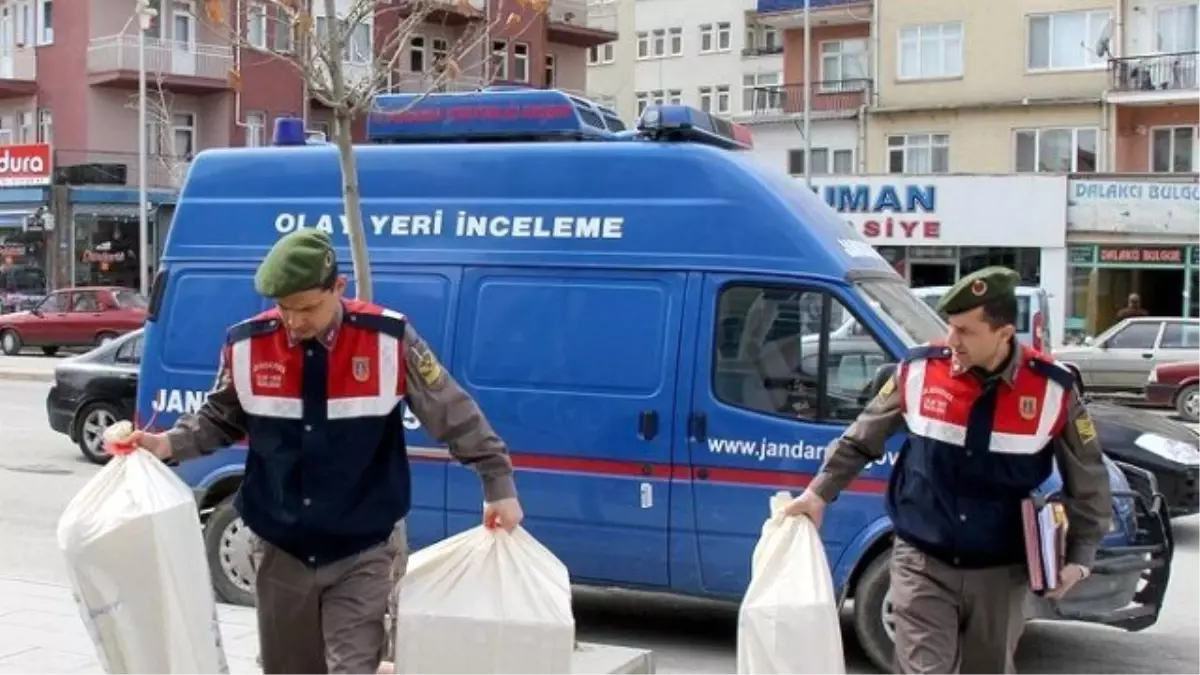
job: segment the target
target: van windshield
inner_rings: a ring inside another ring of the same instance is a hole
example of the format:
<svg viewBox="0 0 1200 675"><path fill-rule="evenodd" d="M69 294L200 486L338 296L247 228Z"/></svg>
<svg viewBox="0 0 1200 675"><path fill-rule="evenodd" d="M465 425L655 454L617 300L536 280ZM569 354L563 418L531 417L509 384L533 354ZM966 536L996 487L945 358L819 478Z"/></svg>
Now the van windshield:
<svg viewBox="0 0 1200 675"><path fill-rule="evenodd" d="M912 292L909 287L902 282L889 280L871 280L857 283L857 289L882 318L909 347L944 339L947 331L946 324L938 314Z"/></svg>

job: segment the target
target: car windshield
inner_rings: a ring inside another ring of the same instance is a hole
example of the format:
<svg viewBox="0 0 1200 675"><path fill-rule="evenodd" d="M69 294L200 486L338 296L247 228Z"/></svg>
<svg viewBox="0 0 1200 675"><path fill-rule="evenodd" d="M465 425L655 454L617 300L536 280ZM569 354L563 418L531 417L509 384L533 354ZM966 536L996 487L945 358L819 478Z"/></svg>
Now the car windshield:
<svg viewBox="0 0 1200 675"><path fill-rule="evenodd" d="M148 308L148 302L146 298L139 293L131 290L120 290L114 294L118 307L125 308L144 309Z"/></svg>
<svg viewBox="0 0 1200 675"><path fill-rule="evenodd" d="M906 344L910 347L943 339L947 330L946 324L937 313L911 292L910 288L899 280L871 280L857 283L857 290Z"/></svg>
<svg viewBox="0 0 1200 675"><path fill-rule="evenodd" d="M1029 332L1031 328L1030 307L1031 305L1030 296L1024 295L1018 295L1018 313L1016 321L1016 332L1023 333ZM920 293L919 296L930 308L936 311L936 307L943 294L939 293Z"/></svg>

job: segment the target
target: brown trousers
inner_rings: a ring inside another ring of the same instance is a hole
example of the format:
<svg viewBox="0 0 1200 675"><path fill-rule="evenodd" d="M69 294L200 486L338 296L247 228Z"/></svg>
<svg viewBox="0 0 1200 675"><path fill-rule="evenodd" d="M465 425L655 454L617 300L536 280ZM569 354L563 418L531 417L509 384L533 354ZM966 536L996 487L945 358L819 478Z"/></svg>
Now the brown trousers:
<svg viewBox="0 0 1200 675"><path fill-rule="evenodd" d="M959 569L946 564L897 539L891 555L891 592L895 631L895 673L1015 673L1013 656L1024 627L1024 602L1028 592L1026 569L1020 565L978 569Z"/></svg>
<svg viewBox="0 0 1200 675"><path fill-rule="evenodd" d="M394 615L395 589L405 571L407 560L406 528L401 520L388 541L357 554L315 569L258 537L251 534L251 557L256 576L256 596L261 665L264 674L285 673L376 673L380 663L391 649L390 617Z"/></svg>

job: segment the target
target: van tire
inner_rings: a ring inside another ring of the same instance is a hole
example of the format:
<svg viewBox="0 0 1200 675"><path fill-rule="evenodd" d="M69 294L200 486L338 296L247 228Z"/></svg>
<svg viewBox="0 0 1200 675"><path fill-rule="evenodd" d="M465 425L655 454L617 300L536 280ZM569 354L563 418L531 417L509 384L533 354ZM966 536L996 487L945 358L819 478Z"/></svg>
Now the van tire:
<svg viewBox="0 0 1200 675"><path fill-rule="evenodd" d="M19 334L14 330L9 329L0 332L0 349L5 355L14 356L19 355L22 347L22 341Z"/></svg>
<svg viewBox="0 0 1200 675"><path fill-rule="evenodd" d="M245 568L247 562L222 560L230 554L228 539L238 537L240 530L246 527L233 505L235 495L231 495L216 506L205 523L204 536L207 560L214 589L220 600L237 605L249 607L255 606L255 595L252 587L247 589L243 583L237 583L226 569L230 562L236 567ZM248 551L240 551L234 555L248 554Z"/></svg>
<svg viewBox="0 0 1200 675"><path fill-rule="evenodd" d="M894 644L884 626L884 615L891 613L884 611L885 602L890 603L890 574L889 565L891 550L889 546L881 552L867 567L859 579L854 592L854 612L853 619L856 636L864 652L873 665L882 673L892 672Z"/></svg>

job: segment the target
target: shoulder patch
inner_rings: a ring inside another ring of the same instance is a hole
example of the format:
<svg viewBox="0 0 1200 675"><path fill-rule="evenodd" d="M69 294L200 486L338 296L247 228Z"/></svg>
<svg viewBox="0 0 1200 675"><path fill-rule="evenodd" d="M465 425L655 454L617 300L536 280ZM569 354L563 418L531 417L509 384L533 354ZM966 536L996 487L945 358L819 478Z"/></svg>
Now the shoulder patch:
<svg viewBox="0 0 1200 675"><path fill-rule="evenodd" d="M1085 410L1074 422L1078 435L1083 443L1089 443L1093 441L1097 438L1097 431L1094 422Z"/></svg>
<svg viewBox="0 0 1200 675"><path fill-rule="evenodd" d="M349 311L344 315L344 321L359 327L385 334L400 340L404 339L406 327L406 319L401 314L384 310L383 314L372 314Z"/></svg>
<svg viewBox="0 0 1200 675"><path fill-rule="evenodd" d="M919 360L930 360L950 358L952 351L949 347L942 345L920 345L909 350L904 359L907 362Z"/></svg>
<svg viewBox="0 0 1200 675"><path fill-rule="evenodd" d="M896 387L896 375L894 374L887 379L881 387L878 393L878 397L886 397L893 393Z"/></svg>
<svg viewBox="0 0 1200 675"><path fill-rule="evenodd" d="M1063 388L1069 391L1077 386L1077 381L1074 373L1062 364L1040 356L1035 356L1027 360L1027 366L1035 372L1053 381Z"/></svg>
<svg viewBox="0 0 1200 675"><path fill-rule="evenodd" d="M233 325L227 330L226 343L231 344L262 335L272 333L281 328L283 322L277 317L250 319Z"/></svg>

